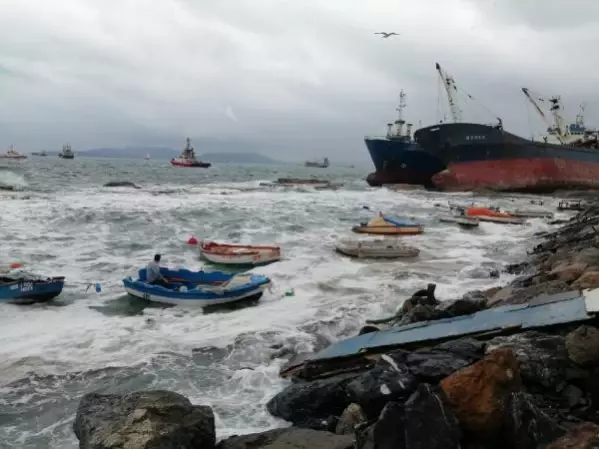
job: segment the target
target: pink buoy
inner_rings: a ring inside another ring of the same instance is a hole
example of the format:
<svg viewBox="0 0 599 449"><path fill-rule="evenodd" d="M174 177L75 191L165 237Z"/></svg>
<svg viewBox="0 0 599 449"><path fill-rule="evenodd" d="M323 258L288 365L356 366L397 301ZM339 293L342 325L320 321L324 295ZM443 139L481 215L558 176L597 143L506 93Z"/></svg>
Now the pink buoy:
<svg viewBox="0 0 599 449"><path fill-rule="evenodd" d="M191 237L190 237L187 243L191 245L195 245L198 244L198 240L193 236Z"/></svg>

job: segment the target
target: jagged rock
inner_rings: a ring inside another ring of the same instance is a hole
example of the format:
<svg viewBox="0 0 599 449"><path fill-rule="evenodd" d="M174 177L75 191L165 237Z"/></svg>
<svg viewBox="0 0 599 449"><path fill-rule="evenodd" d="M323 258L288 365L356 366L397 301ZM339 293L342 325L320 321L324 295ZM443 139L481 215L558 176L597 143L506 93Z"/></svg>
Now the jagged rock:
<svg viewBox="0 0 599 449"><path fill-rule="evenodd" d="M581 404L581 401L583 401L584 395L583 391L579 388L574 385L569 384L563 389L561 393L563 398L565 402L569 408L573 408Z"/></svg>
<svg viewBox="0 0 599 449"><path fill-rule="evenodd" d="M359 404L370 419L376 418L379 414L387 402L405 399L417 388L418 380L401 360L396 361L390 355L384 354L373 369L364 373L347 384L346 389L352 402Z"/></svg>
<svg viewBox="0 0 599 449"><path fill-rule="evenodd" d="M417 377L420 382L437 383L444 378L453 373L471 364L472 359L463 358L449 352L439 351L429 351L415 352L407 354L405 361L406 365L412 373Z"/></svg>
<svg viewBox="0 0 599 449"><path fill-rule="evenodd" d="M354 435L356 426L359 426L367 422L367 417L362 409L359 404L352 403L344 410L336 426L335 433L339 435Z"/></svg>
<svg viewBox="0 0 599 449"><path fill-rule="evenodd" d="M511 349L503 348L491 352L482 360L449 376L441 381L441 385L458 419L463 430L486 436L496 435L501 429L507 401L511 394L521 388L521 381L517 359Z"/></svg>
<svg viewBox="0 0 599 449"><path fill-rule="evenodd" d="M595 269L592 271L585 271L572 285L581 289L595 288L599 287L599 271Z"/></svg>
<svg viewBox="0 0 599 449"><path fill-rule="evenodd" d="M584 366L594 366L599 365L599 329L588 325L582 325L567 335L565 341L565 346L570 359L579 365Z"/></svg>
<svg viewBox="0 0 599 449"><path fill-rule="evenodd" d="M584 272L588 265L583 263L577 262L579 263L563 263L552 269L549 274L553 276L560 281L568 283L576 281Z"/></svg>
<svg viewBox="0 0 599 449"><path fill-rule="evenodd" d="M537 406L533 396L527 393L521 391L513 393L509 398L507 410L509 411L505 416L505 431L503 435L505 442L503 446L513 449L535 449L541 445L546 444L564 435L566 430L555 420Z"/></svg>
<svg viewBox="0 0 599 449"><path fill-rule="evenodd" d="M456 300L443 302L436 307L435 310L442 313L443 317L453 317L473 314L486 308L487 298L482 292L472 292L461 298Z"/></svg>
<svg viewBox="0 0 599 449"><path fill-rule="evenodd" d="M595 266L599 265L599 248L590 246L584 248L577 253L574 258L574 261L585 264L591 266L595 265ZM590 230L593 234L595 233L591 230ZM582 230L581 233L586 231Z"/></svg>
<svg viewBox="0 0 599 449"><path fill-rule="evenodd" d="M496 337L487 342L487 352L500 348L512 348L519 362L520 373L525 384L537 384L555 390L566 380L569 363L563 336L546 334L536 331L528 331L523 333L507 336Z"/></svg>
<svg viewBox="0 0 599 449"><path fill-rule="evenodd" d="M436 349L434 350L448 352L456 355L471 362L474 362L482 359L485 355L486 343L472 338L465 337L457 340L452 340L439 344L433 348Z"/></svg>
<svg viewBox="0 0 599 449"><path fill-rule="evenodd" d="M104 187L130 187L136 189L140 189L142 188L138 186L132 182L128 181L111 181L104 184Z"/></svg>
<svg viewBox="0 0 599 449"><path fill-rule="evenodd" d="M441 390L436 390L425 384L421 384L409 399L403 404L396 402L389 402L382 411L377 422L368 429L365 441L358 440L357 448L362 449L397 449L401 448L414 449L447 449L458 448L461 435L457 420L448 406L445 396Z"/></svg>
<svg viewBox="0 0 599 449"><path fill-rule="evenodd" d="M89 393L81 399L73 427L81 449L112 449L116 448L139 449L195 449L200 447L210 449L215 446L215 433L214 414L209 406L195 406L185 397L171 391L143 391L125 395Z"/></svg>
<svg viewBox="0 0 599 449"><path fill-rule="evenodd" d="M433 306L429 305L416 304L416 305L412 307L406 312L402 316L398 323L399 324L408 324L416 322L435 320L441 317L439 313L435 309Z"/></svg>
<svg viewBox="0 0 599 449"><path fill-rule="evenodd" d="M353 449L353 437L345 435L336 435L330 432L307 429L295 428L291 428L270 430L265 432L230 437L222 441L218 444L217 449ZM193 449L210 449L199 446Z"/></svg>
<svg viewBox="0 0 599 449"><path fill-rule="evenodd" d="M532 299L544 294L550 295L573 290L570 285L560 280L554 280L537 284L533 283L533 278L532 276L519 281L517 279L512 285L507 287L499 292L489 301L488 306L496 306L520 304L526 303Z"/></svg>
<svg viewBox="0 0 599 449"><path fill-rule="evenodd" d="M338 417L352 401L346 391L346 385L356 378L356 374L345 374L324 379L320 379L307 382L298 382L292 384L276 395L267 403L267 408L270 414L290 422L299 427L314 428L318 430L327 430L332 424L328 421L331 416Z"/></svg>
<svg viewBox="0 0 599 449"><path fill-rule="evenodd" d="M599 426L593 423L586 422L569 431L567 434L545 447L545 449L595 449L599 448Z"/></svg>

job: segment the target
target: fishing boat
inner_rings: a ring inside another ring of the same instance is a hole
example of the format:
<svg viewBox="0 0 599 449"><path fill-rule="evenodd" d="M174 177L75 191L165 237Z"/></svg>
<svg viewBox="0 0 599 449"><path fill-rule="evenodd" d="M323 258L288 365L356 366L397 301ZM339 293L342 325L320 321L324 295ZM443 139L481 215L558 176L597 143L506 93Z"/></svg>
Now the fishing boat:
<svg viewBox="0 0 599 449"><path fill-rule="evenodd" d="M149 153L146 153L145 157L143 158L146 160L150 160L150 156Z"/></svg>
<svg viewBox="0 0 599 449"><path fill-rule="evenodd" d="M14 149L13 145L11 145L7 151L3 154L0 154L0 159L19 160L27 159L27 155L22 154L15 150Z"/></svg>
<svg viewBox="0 0 599 449"><path fill-rule="evenodd" d="M466 227L479 227L479 220L478 218L463 216L465 215L443 215L439 217L439 221L442 222L455 223L461 226Z"/></svg>
<svg viewBox="0 0 599 449"><path fill-rule="evenodd" d="M423 227L416 223L394 219L384 216L380 212L376 217L372 218L368 223L362 223L358 226L354 226L352 229L353 232L377 235L387 235L391 236L410 235L421 234L423 231Z"/></svg>
<svg viewBox="0 0 599 449"><path fill-rule="evenodd" d="M325 168L329 167L329 160L326 156L322 161L306 161L305 164L306 167L310 167Z"/></svg>
<svg viewBox="0 0 599 449"><path fill-rule="evenodd" d="M47 156L47 154L45 150L44 150L40 152L32 152L31 155L34 156L43 156L43 157Z"/></svg>
<svg viewBox="0 0 599 449"><path fill-rule="evenodd" d="M181 167L190 167L207 168L211 166L211 163L197 160L193 146L191 145L191 141L189 137L186 138L186 145L178 158L172 158L170 162L172 166Z"/></svg>
<svg viewBox="0 0 599 449"><path fill-rule="evenodd" d="M530 218L553 218L554 214L553 212L535 209L524 209L518 208L514 210L508 211L506 212L515 217Z"/></svg>
<svg viewBox="0 0 599 449"><path fill-rule="evenodd" d="M17 268L6 273L0 274L0 302L23 304L28 304L48 301L56 297L62 292L65 281L65 277L50 277L46 278Z"/></svg>
<svg viewBox="0 0 599 449"><path fill-rule="evenodd" d="M469 217L475 217L481 221L498 223L509 224L524 224L526 221L526 219L522 217L516 217L507 213L501 212L497 208L477 207L470 207L465 210L465 215Z"/></svg>
<svg viewBox="0 0 599 449"><path fill-rule="evenodd" d="M201 307L206 307L227 304L245 300L257 300L263 295L263 290L269 286L271 280L266 276L249 273L234 274L217 271L208 272L202 271L192 271L185 269L172 270L161 266L161 273L168 281L167 287L146 283L146 268L139 270L137 280L130 277L123 279L124 288L132 296L151 301L167 304L191 305Z"/></svg>
<svg viewBox="0 0 599 449"><path fill-rule="evenodd" d="M384 258L389 259L417 257L421 251L419 249L396 241L383 238L384 239L368 240L340 239L335 245L335 250L339 253L348 256L358 258Z"/></svg>
<svg viewBox="0 0 599 449"><path fill-rule="evenodd" d="M366 136L364 140L375 169L375 172L369 174L366 179L367 183L372 187L390 184L402 184L419 185L427 187L433 187L431 177L436 173L444 169L445 165L438 156L432 155L422 149L414 140L412 134L412 124L405 121L403 117L403 111L406 106L406 94L401 89L399 106L397 107L398 115L396 121L387 124L387 132L385 136Z"/></svg>
<svg viewBox="0 0 599 449"><path fill-rule="evenodd" d="M281 248L278 246L270 246L248 245L219 243L207 240L203 240L199 244L200 255L205 259L212 263L224 265L251 266L266 265L281 260Z"/></svg>
<svg viewBox="0 0 599 449"><path fill-rule="evenodd" d="M481 189L494 191L541 192L551 192L557 189L599 189L599 131L585 127L582 109L574 123L567 124L561 114L562 107L559 96L543 99L553 116L553 124L548 120L537 101L526 87L521 90L548 125L547 132L539 137L524 138L506 131L499 117L494 125L463 122L454 96L456 89L452 79L436 64L447 92L454 123L443 123L419 129L415 133L415 139L424 150L443 161L447 168L432 176L432 182L436 188L446 191L469 191Z"/></svg>
<svg viewBox="0 0 599 449"><path fill-rule="evenodd" d="M67 159L74 159L75 155L69 143L67 143L63 145L61 150L58 155L60 158Z"/></svg>

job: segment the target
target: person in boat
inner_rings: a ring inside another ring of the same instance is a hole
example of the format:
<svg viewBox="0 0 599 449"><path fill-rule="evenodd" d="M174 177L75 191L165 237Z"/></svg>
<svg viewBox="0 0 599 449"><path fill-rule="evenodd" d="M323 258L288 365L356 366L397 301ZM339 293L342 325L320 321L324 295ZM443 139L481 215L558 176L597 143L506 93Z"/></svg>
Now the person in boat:
<svg viewBox="0 0 599 449"><path fill-rule="evenodd" d="M168 287L168 280L161 274L160 270L160 266L161 254L155 254L153 261L149 262L146 268L146 279L148 284L155 285L159 285L164 287Z"/></svg>

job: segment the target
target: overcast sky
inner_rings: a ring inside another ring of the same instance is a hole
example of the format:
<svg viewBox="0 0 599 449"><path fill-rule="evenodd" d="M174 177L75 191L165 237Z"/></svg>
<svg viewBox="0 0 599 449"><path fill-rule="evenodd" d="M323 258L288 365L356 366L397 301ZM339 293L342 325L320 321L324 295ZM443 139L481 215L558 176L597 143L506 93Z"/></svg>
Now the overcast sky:
<svg viewBox="0 0 599 449"><path fill-rule="evenodd" d="M76 150L133 145L182 146L188 134L198 142L204 137L268 142L281 148L275 155L270 147L263 153L292 160L328 155L331 159L356 161L369 159L363 143L364 135L385 133L385 124L394 118L400 88L407 92L406 119L425 126L442 118L437 111L447 111L445 96L439 100L439 78L434 66L437 61L454 77L458 86L479 101L461 104L466 120L490 122L499 114L507 130L525 135L542 131L545 125L528 105L519 88L525 86L542 95L562 94L566 116L574 118L580 102L587 102L587 123L599 123L598 63L596 57L599 40L599 1L591 0L190 0L0 0L0 150L12 143L20 150L58 149L68 139ZM383 40L373 32L394 31L402 35ZM196 144L198 152L211 151Z"/></svg>

